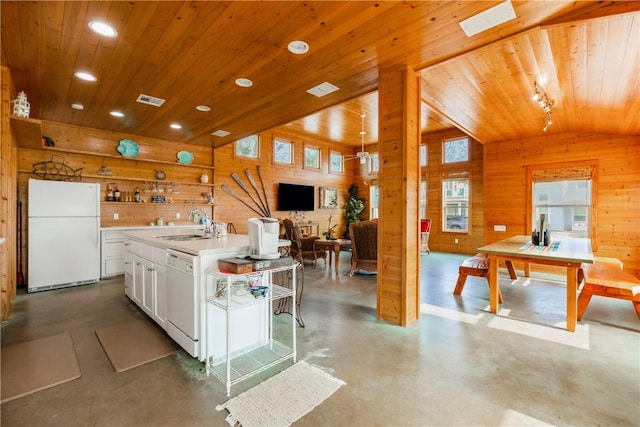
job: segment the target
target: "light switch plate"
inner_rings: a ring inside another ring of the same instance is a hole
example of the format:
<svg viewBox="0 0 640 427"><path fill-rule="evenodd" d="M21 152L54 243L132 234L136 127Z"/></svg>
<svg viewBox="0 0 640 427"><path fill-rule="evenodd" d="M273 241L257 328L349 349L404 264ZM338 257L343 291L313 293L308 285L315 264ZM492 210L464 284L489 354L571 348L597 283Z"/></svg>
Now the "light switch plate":
<svg viewBox="0 0 640 427"><path fill-rule="evenodd" d="M114 213L113 218L115 220L119 220L119 215L118 213Z"/></svg>
<svg viewBox="0 0 640 427"><path fill-rule="evenodd" d="M498 231L502 232L506 231L506 225L494 225L494 231Z"/></svg>

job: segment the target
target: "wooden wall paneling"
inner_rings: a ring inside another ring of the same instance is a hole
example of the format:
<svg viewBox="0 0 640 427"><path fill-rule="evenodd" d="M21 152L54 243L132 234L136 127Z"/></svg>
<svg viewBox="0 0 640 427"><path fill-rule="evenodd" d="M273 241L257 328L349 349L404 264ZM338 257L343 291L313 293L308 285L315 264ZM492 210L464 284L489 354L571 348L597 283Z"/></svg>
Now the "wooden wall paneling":
<svg viewBox="0 0 640 427"><path fill-rule="evenodd" d="M5 322L11 315L11 304L17 293L17 225L16 172L16 150L13 143L10 124L11 109L10 105L11 89L11 80L9 70L5 67L0 67L0 127L1 131L0 146L0 236L4 241L0 246L0 320Z"/></svg>
<svg viewBox="0 0 640 427"><path fill-rule="evenodd" d="M470 162L451 165L442 165L442 145L444 140L467 136L459 130L448 130L440 132L426 134L422 134L422 143L427 145L428 155L427 166L423 168L423 175L427 180L427 217L432 219L432 227L429 240L429 246L432 251L467 254L474 254L476 250L484 240L484 204L485 200L483 166L484 146L471 138ZM447 174L466 173L470 179L470 228L468 233L443 232L442 207L442 181ZM457 237L458 244L454 243Z"/></svg>
<svg viewBox="0 0 640 427"><path fill-rule="evenodd" d="M303 137L287 131L286 127L280 127L260 134L260 156L258 160L240 157L234 154L234 143L216 148L214 153L215 165L215 181L214 186L216 197L215 220L222 222L233 222L239 233L247 233L246 221L257 214L222 190L221 185L228 186L249 205L254 206L253 202L231 177L231 173L236 173L249 190L254 192L243 170L248 169L253 176L262 195L262 190L256 166L260 168L272 216L279 219L288 218L295 219L295 212L277 211L278 182L315 186L315 209L311 212L305 212L303 221L318 223L321 233L329 228L329 216L331 216L331 226L336 225L336 235L340 237L345 230L345 206L347 190L353 179L353 167L347 164L343 174L329 173L329 154L331 150L347 153L344 148L330 142ZM273 140L275 136L293 142L293 165L273 164ZM303 168L303 148L305 141L321 150L321 168L317 171ZM319 187L337 187L339 195L337 209L319 209Z"/></svg>
<svg viewBox="0 0 640 427"><path fill-rule="evenodd" d="M506 141L485 146L485 243L491 243L513 235L530 233L529 227L526 222L526 212L528 208L525 197L514 194L509 183L521 183L523 189L526 184L526 166L563 162L588 162L595 158L599 163L597 205L597 245L596 256L614 257L623 261L626 270L640 276L640 136L628 136L566 133L560 135L544 136L516 141ZM506 233L493 232L493 224L504 224L505 218L516 223L508 224ZM510 191L503 191L506 186Z"/></svg>

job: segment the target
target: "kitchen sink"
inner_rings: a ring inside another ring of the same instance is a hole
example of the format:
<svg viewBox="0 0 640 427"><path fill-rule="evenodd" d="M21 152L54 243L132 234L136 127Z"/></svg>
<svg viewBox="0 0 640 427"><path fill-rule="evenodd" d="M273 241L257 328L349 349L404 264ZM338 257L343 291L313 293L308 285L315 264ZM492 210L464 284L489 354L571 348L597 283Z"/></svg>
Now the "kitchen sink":
<svg viewBox="0 0 640 427"><path fill-rule="evenodd" d="M211 239L211 236L206 236L195 234L184 234L182 235L174 235L156 236L156 238L173 241L189 241L196 240Z"/></svg>

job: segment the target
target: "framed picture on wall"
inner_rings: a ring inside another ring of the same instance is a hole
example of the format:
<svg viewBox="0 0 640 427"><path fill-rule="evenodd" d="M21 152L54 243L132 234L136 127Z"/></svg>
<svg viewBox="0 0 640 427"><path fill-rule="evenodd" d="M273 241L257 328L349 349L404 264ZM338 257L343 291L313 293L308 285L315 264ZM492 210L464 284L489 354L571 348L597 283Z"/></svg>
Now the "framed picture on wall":
<svg viewBox="0 0 640 427"><path fill-rule="evenodd" d="M329 168L330 172L335 173L341 173L344 171L343 156L342 154L337 152L331 151L330 154Z"/></svg>
<svg viewBox="0 0 640 427"><path fill-rule="evenodd" d="M321 162L320 161L320 149L316 147L310 146L305 145L304 150L304 167L307 169L314 169L319 170Z"/></svg>
<svg viewBox="0 0 640 427"><path fill-rule="evenodd" d="M285 164L289 165L293 163L293 144L292 142L277 138L274 139L273 159L274 163Z"/></svg>
<svg viewBox="0 0 640 427"><path fill-rule="evenodd" d="M257 159L259 158L259 135L256 134L240 139L235 142L235 156L242 157Z"/></svg>
<svg viewBox="0 0 640 427"><path fill-rule="evenodd" d="M324 187L320 187L320 208L325 209L333 209L337 208L338 204L338 192L336 188Z"/></svg>

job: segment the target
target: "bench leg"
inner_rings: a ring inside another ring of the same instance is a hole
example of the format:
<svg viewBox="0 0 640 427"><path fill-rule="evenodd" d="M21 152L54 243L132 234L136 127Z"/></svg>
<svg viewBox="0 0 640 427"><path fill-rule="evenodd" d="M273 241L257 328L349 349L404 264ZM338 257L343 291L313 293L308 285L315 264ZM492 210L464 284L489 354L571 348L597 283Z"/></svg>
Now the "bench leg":
<svg viewBox="0 0 640 427"><path fill-rule="evenodd" d="M463 289L466 283L467 275L468 274L460 272L454 290L453 294L456 295L461 295Z"/></svg>
<svg viewBox="0 0 640 427"><path fill-rule="evenodd" d="M590 302L591 298L593 294L587 289L586 283L579 295L577 302L577 319L579 322L582 318Z"/></svg>
<svg viewBox="0 0 640 427"><path fill-rule="evenodd" d="M518 278L517 274L512 261L510 260L506 260L505 262L509 273L510 278L513 280L517 280Z"/></svg>

